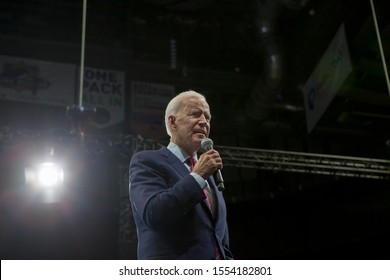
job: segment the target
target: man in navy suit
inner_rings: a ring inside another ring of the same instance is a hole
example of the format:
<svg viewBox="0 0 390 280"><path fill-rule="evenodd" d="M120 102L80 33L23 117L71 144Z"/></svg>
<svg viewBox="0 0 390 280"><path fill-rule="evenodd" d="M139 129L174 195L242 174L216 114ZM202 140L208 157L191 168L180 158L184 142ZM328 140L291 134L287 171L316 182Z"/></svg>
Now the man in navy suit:
<svg viewBox="0 0 390 280"><path fill-rule="evenodd" d="M201 141L209 136L211 115L209 106L204 96L194 91L187 91L181 93L172 99L167 106L165 114L165 124L170 140L169 145L158 150L142 151L134 154L130 163L130 198L133 214L137 229L139 259L234 259L229 249L229 239L226 215L226 207L222 192L218 191L212 176L215 171L222 168L222 160L218 152L212 149L202 154L198 157L197 152L201 146Z"/></svg>

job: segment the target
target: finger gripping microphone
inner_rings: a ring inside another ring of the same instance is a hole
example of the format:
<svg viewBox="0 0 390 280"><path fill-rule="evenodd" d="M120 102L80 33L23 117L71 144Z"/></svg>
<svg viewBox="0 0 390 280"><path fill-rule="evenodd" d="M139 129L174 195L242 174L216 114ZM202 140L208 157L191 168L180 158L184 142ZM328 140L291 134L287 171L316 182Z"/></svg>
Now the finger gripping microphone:
<svg viewBox="0 0 390 280"><path fill-rule="evenodd" d="M214 179L219 191L223 191L225 189L224 184L224 183L220 168L219 170L218 168L213 175L214 177ZM204 138L201 143L201 147L203 151L208 151L212 149L213 149L213 141L209 138Z"/></svg>

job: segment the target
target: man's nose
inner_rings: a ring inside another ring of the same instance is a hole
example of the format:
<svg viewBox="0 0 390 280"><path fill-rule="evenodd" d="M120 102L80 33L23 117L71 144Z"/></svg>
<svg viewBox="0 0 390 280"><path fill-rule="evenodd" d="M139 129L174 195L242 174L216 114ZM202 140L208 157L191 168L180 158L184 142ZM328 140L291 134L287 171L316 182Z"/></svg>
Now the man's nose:
<svg viewBox="0 0 390 280"><path fill-rule="evenodd" d="M200 116L199 123L204 125L208 124L207 118L206 118L204 114L203 114Z"/></svg>

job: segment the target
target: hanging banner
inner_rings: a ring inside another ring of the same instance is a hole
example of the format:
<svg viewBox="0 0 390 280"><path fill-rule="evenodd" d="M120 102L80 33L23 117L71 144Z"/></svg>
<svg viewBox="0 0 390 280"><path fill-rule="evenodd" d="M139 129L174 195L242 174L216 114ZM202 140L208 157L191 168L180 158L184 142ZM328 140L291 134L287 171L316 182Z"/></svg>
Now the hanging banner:
<svg viewBox="0 0 390 280"><path fill-rule="evenodd" d="M132 81L131 86L131 125L133 133L139 134L145 138L153 139L157 140L167 136L164 121L165 109L168 103L175 93L175 88L171 85L152 83L137 81Z"/></svg>
<svg viewBox="0 0 390 280"><path fill-rule="evenodd" d="M120 71L108 70L85 67L84 72L83 97L83 107L92 107L97 109L94 125L100 128L120 123L124 120L125 100L125 73Z"/></svg>
<svg viewBox="0 0 390 280"><path fill-rule="evenodd" d="M345 80L352 71L351 61L347 42L345 32L344 24L342 24L317 66L303 87L303 91L305 106L307 126L307 132L310 133L329 105L343 84Z"/></svg>
<svg viewBox="0 0 390 280"><path fill-rule="evenodd" d="M25 58L5 56L0 56L0 99L25 102L45 104L51 105L66 106L74 103L75 83L75 76L76 66L71 64L49 62Z"/></svg>

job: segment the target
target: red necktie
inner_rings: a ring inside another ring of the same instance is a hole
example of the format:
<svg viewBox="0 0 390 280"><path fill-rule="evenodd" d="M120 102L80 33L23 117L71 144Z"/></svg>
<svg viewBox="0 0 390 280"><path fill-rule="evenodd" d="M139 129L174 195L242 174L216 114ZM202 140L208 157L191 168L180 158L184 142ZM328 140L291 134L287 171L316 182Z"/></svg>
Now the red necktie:
<svg viewBox="0 0 390 280"><path fill-rule="evenodd" d="M214 217L213 213L213 209L209 195L208 189L207 191L206 188L202 191L204 191L206 197L206 201L209 208L211 212L211 213L213 216ZM189 157L188 162L189 160L190 171L192 172L194 167L196 163L196 161L194 157Z"/></svg>
<svg viewBox="0 0 390 280"><path fill-rule="evenodd" d="M194 167L196 163L196 161L194 157L190 157L188 158L190 169L191 173L192 172Z"/></svg>
<svg viewBox="0 0 390 280"><path fill-rule="evenodd" d="M208 191L206 189L202 190L204 191L206 197L206 201L209 208L213 217L214 217L213 212L212 205L210 200ZM194 157L189 157L188 161L189 159L190 172L192 172L194 167L196 163L196 161ZM216 259L219 260L221 259L221 256L218 247L216 249Z"/></svg>

